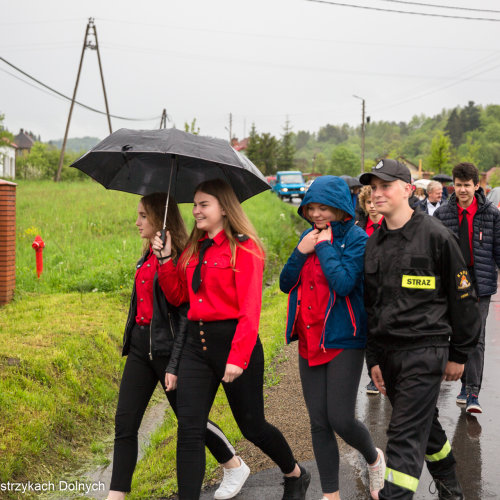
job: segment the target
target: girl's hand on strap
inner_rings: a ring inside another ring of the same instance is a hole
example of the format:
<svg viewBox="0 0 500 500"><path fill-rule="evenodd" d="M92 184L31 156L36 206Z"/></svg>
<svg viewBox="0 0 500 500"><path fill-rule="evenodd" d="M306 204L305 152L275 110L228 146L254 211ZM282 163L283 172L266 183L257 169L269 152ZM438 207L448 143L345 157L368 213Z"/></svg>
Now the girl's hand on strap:
<svg viewBox="0 0 500 500"><path fill-rule="evenodd" d="M317 239L317 243L321 242L322 241L326 241L331 242L332 232L330 224L328 227L322 230L319 234Z"/></svg>
<svg viewBox="0 0 500 500"><path fill-rule="evenodd" d="M318 237L321 231L314 229L308 233L300 242L297 247L299 251L303 254L309 254L314 252L314 246L316 245Z"/></svg>

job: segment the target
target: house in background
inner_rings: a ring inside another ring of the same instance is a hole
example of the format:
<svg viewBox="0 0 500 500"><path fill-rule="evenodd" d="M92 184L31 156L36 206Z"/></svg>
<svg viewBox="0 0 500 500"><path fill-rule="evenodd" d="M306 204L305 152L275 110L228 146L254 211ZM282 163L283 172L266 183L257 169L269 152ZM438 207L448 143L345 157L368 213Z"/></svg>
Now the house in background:
<svg viewBox="0 0 500 500"><path fill-rule="evenodd" d="M16 168L15 167L17 146L6 138L2 138L0 141L0 178L7 179L15 179Z"/></svg>
<svg viewBox="0 0 500 500"><path fill-rule="evenodd" d="M14 139L17 146L16 156L25 156L29 154L34 143L35 139L28 133L23 130L25 129L20 129L19 133Z"/></svg>

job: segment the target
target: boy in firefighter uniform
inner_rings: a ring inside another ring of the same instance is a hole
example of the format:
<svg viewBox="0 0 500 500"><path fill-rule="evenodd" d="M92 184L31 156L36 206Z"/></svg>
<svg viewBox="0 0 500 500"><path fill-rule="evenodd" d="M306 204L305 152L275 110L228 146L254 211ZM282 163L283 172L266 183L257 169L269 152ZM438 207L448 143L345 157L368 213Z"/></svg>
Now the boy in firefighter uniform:
<svg viewBox="0 0 500 500"><path fill-rule="evenodd" d="M459 499L464 498L455 472L455 462L448 439L438 420L437 400L442 379L451 381L460 379L468 355L477 343L480 322L476 296L456 239L439 221L409 206L408 199L412 193L410 171L396 160L384 159L360 178L360 182L372 187L372 200L384 219L378 231L368 240L365 257L365 304L368 316L367 364L373 379L379 390L390 398L393 410L388 430L387 459L384 487L379 492L379 499L411 499L416 491L424 460L436 484L440 499Z"/></svg>

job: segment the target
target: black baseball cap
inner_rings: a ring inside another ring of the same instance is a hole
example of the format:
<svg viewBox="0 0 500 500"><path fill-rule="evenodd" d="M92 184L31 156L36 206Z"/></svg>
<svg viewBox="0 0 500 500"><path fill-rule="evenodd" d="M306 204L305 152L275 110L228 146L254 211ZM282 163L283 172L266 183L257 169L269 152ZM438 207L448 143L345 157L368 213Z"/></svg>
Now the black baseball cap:
<svg viewBox="0 0 500 500"><path fill-rule="evenodd" d="M371 177L374 176L386 181L390 181L401 180L407 183L411 183L411 174L408 168L404 164L392 159L382 159L372 168L371 172L363 173L358 180L364 185L369 185L371 181Z"/></svg>

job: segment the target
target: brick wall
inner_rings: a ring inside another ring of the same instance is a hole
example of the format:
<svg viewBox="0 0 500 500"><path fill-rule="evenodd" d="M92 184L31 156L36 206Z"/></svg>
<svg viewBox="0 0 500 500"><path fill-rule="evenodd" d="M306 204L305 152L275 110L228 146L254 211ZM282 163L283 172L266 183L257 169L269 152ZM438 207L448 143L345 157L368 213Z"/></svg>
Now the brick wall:
<svg viewBox="0 0 500 500"><path fill-rule="evenodd" d="M12 299L15 286L15 261L16 239L16 184L9 182L0 179L0 305L6 304Z"/></svg>

